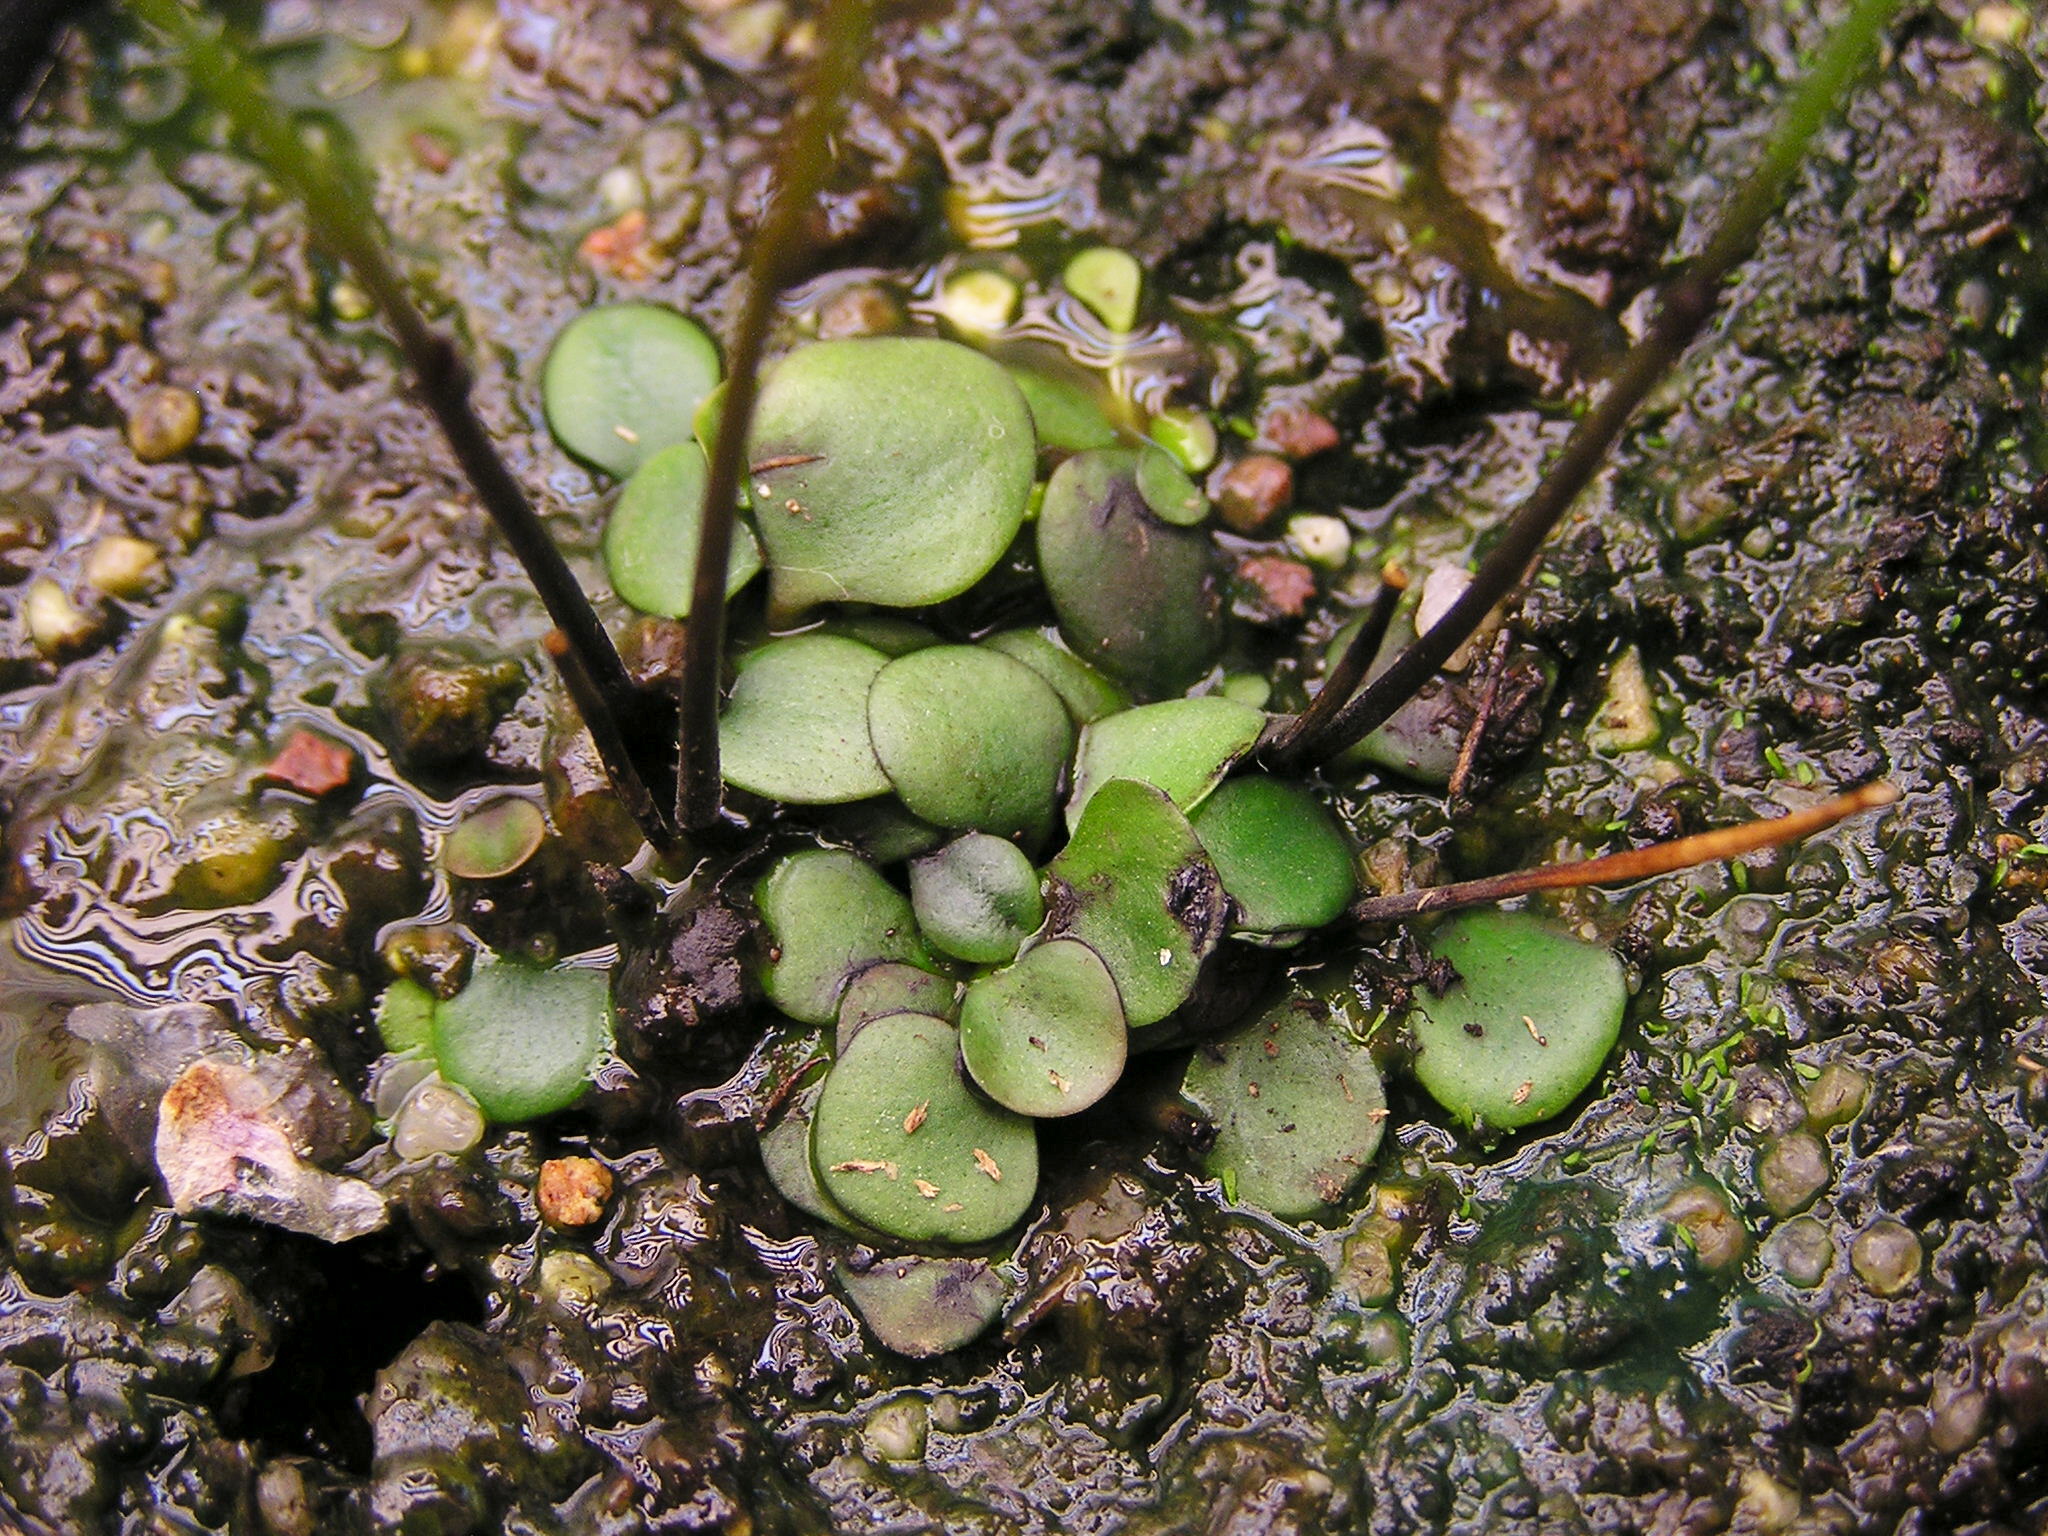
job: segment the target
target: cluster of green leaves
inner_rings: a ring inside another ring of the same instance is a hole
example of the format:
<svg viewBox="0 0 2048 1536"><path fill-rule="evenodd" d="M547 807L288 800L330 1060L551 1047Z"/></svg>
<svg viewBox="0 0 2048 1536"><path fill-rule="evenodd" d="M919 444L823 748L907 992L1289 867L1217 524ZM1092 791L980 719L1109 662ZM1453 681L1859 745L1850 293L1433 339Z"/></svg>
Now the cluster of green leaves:
<svg viewBox="0 0 2048 1536"><path fill-rule="evenodd" d="M833 847L787 854L756 890L769 945L759 980L769 1001L805 1030L810 1074L763 1138L766 1166L793 1204L845 1229L914 1244L973 1245L1001 1237L1033 1204L1038 1164L1035 1122L1082 1113L1117 1085L1131 1053L1162 1037L1223 943L1288 944L1341 918L1355 893L1355 855L1342 826L1307 784L1247 769L1269 721L1262 711L1218 693L1196 694L1224 645L1206 497L1177 459L1157 446L1123 440L1088 391L940 339L896 337L812 343L766 372L746 454L745 527L727 572L731 591L766 571L771 636L740 650L720 729L727 785L784 806L862 807L891 828L878 863ZM626 477L603 546L615 586L630 603L670 616L685 611L717 377L700 334L683 317L633 304L591 312L565 330L546 369L547 411L563 444L597 467ZM1342 1199L1369 1167L1386 1112L1379 1069L1367 1045L1290 999L1194 1057L1183 1091L1219 1129L1210 1163L1238 1197L1290 1217L1317 1213ZM1506 1127L1561 1108L1596 1072L1620 1020L1618 989L1585 1032L1551 1022L1561 1043L1531 1063L1493 1061L1503 1037L1457 1022L1430 1042L1423 1082L1460 1116ZM968 594L1036 519L1028 543L1057 632L1023 627L956 644L908 615ZM1495 941L1567 975L1581 951L1619 978L1610 957L1559 935L1512 930ZM1506 989L1477 1007L1513 1007L1526 979L1509 966Z"/></svg>

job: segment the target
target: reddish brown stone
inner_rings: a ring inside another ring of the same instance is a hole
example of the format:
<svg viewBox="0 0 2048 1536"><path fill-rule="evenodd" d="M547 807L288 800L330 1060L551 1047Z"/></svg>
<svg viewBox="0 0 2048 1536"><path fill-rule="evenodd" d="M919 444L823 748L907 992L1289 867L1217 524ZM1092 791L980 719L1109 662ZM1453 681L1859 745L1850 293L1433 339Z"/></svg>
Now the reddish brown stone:
<svg viewBox="0 0 2048 1536"><path fill-rule="evenodd" d="M1316 593L1315 575L1305 563L1279 556L1260 555L1243 558L1238 567L1238 575L1256 588L1265 606L1278 618L1299 618Z"/></svg>
<svg viewBox="0 0 2048 1536"><path fill-rule="evenodd" d="M1248 535L1260 532L1291 501L1293 490L1292 470L1284 460L1270 455L1257 454L1238 460L1223 473L1217 487L1217 503L1222 521L1235 532Z"/></svg>
<svg viewBox="0 0 2048 1536"><path fill-rule="evenodd" d="M1299 404L1284 404L1275 407L1265 415L1259 426L1260 437L1289 459L1304 459L1334 448L1340 443L1340 434L1332 422L1319 412Z"/></svg>
<svg viewBox="0 0 2048 1536"><path fill-rule="evenodd" d="M579 254L594 267L630 282L643 281L655 274L656 260L648 236L648 219L645 211L635 208L621 215L615 222L592 230L579 245Z"/></svg>
<svg viewBox="0 0 2048 1536"><path fill-rule="evenodd" d="M310 730L297 729L261 773L264 779L316 798L324 797L348 786L355 777L357 761L353 749Z"/></svg>

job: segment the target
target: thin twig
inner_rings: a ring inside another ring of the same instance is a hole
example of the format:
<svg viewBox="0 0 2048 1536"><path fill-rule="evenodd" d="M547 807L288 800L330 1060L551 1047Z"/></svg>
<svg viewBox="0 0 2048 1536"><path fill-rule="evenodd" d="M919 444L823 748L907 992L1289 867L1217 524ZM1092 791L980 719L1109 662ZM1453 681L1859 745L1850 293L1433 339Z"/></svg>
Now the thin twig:
<svg viewBox="0 0 2048 1536"><path fill-rule="evenodd" d="M1664 289L1658 311L1647 334L1628 352L1598 400L1572 431L1557 458L1449 610L1298 749L1302 754L1326 760L1376 729L1410 698L1478 628L1486 615L1512 587L1544 541L1602 465L1610 448L1641 401L1667 376L1717 307L1720 284L1752 252L1764 226L1778 209L1813 137L1873 54L1898 0L1857 0L1791 101L1757 168L1743 182L1706 247Z"/></svg>
<svg viewBox="0 0 2048 1536"><path fill-rule="evenodd" d="M1506 671L1507 656L1511 640L1510 632L1504 624L1489 651L1485 681L1474 717L1464 739L1446 787L1446 800L1455 803L1462 797L1474 767L1483 738L1491 722Z"/></svg>
<svg viewBox="0 0 2048 1536"><path fill-rule="evenodd" d="M1394 564L1383 567L1373 603L1336 664L1331 668L1318 694L1300 714L1276 721L1259 755L1264 764L1282 771L1300 757L1303 743L1311 742L1364 680L1390 626L1401 597L1409 585L1407 574Z"/></svg>
<svg viewBox="0 0 2048 1536"><path fill-rule="evenodd" d="M750 252L747 295L733 342L727 381L709 461L681 678L675 819L684 828L699 832L717 823L721 801L718 714L723 654L726 574L749 428L757 392L759 364L777 298L805 248L806 223L832 164L831 140L844 118L872 26L874 0L831 0L819 27L824 42L799 114L791 126L780 157L778 185Z"/></svg>
<svg viewBox="0 0 2048 1536"><path fill-rule="evenodd" d="M480 501L526 572L581 673L581 684L571 678L570 690L603 755L607 770L644 834L660 846L671 841L669 830L622 743L648 710L604 627L474 410L471 373L454 343L430 325L387 255L374 215L325 156L305 143L272 100L262 79L226 39L179 0L129 0L133 10L176 42L194 79L228 115L261 162L299 197L313 235L353 273L398 341L420 399L431 411Z"/></svg>
<svg viewBox="0 0 2048 1536"><path fill-rule="evenodd" d="M1513 873L1363 900L1352 907L1350 915L1356 923L1374 923L1488 903L1537 891L1623 883L1732 858L1760 849L1780 846L1818 832L1850 816L1894 804L1900 792L1888 782L1877 781L1784 817L1755 821L1593 859L1550 865Z"/></svg>

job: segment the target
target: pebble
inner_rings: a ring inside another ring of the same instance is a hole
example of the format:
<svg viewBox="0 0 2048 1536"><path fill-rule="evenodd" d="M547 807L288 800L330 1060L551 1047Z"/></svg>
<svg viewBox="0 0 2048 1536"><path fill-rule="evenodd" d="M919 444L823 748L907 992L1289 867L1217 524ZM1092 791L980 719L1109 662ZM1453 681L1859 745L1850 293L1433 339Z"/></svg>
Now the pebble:
<svg viewBox="0 0 2048 1536"><path fill-rule="evenodd" d="M129 599L142 597L159 588L165 576L160 549L150 542L127 535L111 535L97 540L86 555L84 574L88 584L110 597Z"/></svg>
<svg viewBox="0 0 2048 1536"><path fill-rule="evenodd" d="M164 462L185 452L195 440L202 426L203 412L199 397L192 391L175 385L150 389L135 402L126 420L126 437L136 458L150 464Z"/></svg>
<svg viewBox="0 0 2048 1536"><path fill-rule="evenodd" d="M1771 1244L1772 1256L1780 1272L1790 1284L1803 1289L1810 1289L1820 1284L1834 1261L1835 1253L1834 1243L1825 1226L1814 1218L1802 1217L1786 1223L1775 1235Z"/></svg>
<svg viewBox="0 0 2048 1536"><path fill-rule="evenodd" d="M1341 439L1337 428L1321 413L1302 405L1288 404L1274 407L1261 420L1258 427L1259 437L1286 458L1297 460L1308 458L1336 447Z"/></svg>
<svg viewBox="0 0 2048 1536"><path fill-rule="evenodd" d="M1798 1132L1783 1137L1771 1144L1758 1159L1756 1171L1757 1184L1767 1207L1779 1218L1790 1217L1806 1207L1832 1180L1826 1147L1814 1135Z"/></svg>
<svg viewBox="0 0 2048 1536"><path fill-rule="evenodd" d="M592 1158L576 1156L551 1159L543 1163L538 1180L537 1197L542 1217L552 1225L563 1227L587 1227L602 1219L613 1191L613 1176L606 1166Z"/></svg>
<svg viewBox="0 0 2048 1536"><path fill-rule="evenodd" d="M1216 483L1216 499L1222 521L1235 532L1249 536L1259 533L1293 499L1293 471L1286 461L1273 455L1253 454L1231 464Z"/></svg>
<svg viewBox="0 0 2048 1536"><path fill-rule="evenodd" d="M85 649L102 633L103 626L100 617L77 604L57 581L44 577L31 583L25 596L23 610L29 636L40 653L52 658Z"/></svg>

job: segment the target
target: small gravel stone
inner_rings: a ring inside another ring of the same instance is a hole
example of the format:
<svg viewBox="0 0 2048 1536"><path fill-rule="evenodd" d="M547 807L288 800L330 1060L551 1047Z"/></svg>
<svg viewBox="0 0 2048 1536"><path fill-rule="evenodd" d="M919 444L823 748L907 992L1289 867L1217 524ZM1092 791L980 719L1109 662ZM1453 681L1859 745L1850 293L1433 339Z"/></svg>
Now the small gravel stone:
<svg viewBox="0 0 2048 1536"><path fill-rule="evenodd" d="M1271 455L1255 454L1236 461L1225 470L1216 485L1216 500L1222 521L1235 532L1251 536L1262 531L1291 500L1293 493L1293 472L1285 460Z"/></svg>
<svg viewBox="0 0 2048 1536"><path fill-rule="evenodd" d="M1675 1193L1666 1203L1661 1213L1692 1249L1701 1267L1712 1273L1739 1264L1747 1253L1749 1233L1720 1190L1702 1184L1688 1186Z"/></svg>
<svg viewBox="0 0 2048 1536"><path fill-rule="evenodd" d="M79 606L57 581L44 577L31 583L25 596L23 611L30 639L45 657L56 658L85 650L103 634L104 626L101 616Z"/></svg>
<svg viewBox="0 0 2048 1536"><path fill-rule="evenodd" d="M1277 556L1253 556L1240 562L1237 574L1257 590L1263 607L1278 618L1299 618L1316 592L1315 578L1310 568L1301 562Z"/></svg>
<svg viewBox="0 0 2048 1536"><path fill-rule="evenodd" d="M1851 1248L1851 1266L1871 1289L1882 1296L1896 1295L1908 1288L1918 1277L1923 1257L1920 1241L1910 1229L1895 1220L1881 1219L1859 1234Z"/></svg>
<svg viewBox="0 0 2048 1536"><path fill-rule="evenodd" d="M153 388L138 399L127 416L126 435L135 457L145 463L161 463L185 452L197 438L204 415L199 397L189 389L173 386Z"/></svg>
<svg viewBox="0 0 2048 1536"><path fill-rule="evenodd" d="M564 1157L545 1161L540 1171L537 1194L541 1215L551 1224L563 1227L589 1226L601 1220L613 1191L613 1175L604 1164L588 1157Z"/></svg>
<svg viewBox="0 0 2048 1536"><path fill-rule="evenodd" d="M1830 1183L1831 1173L1826 1147L1813 1135L1801 1132L1788 1135L1771 1144L1758 1160L1756 1171L1757 1184L1767 1207L1779 1218L1790 1217L1806 1207Z"/></svg>
<svg viewBox="0 0 2048 1536"><path fill-rule="evenodd" d="M822 340L888 334L901 327L904 317L902 306L886 289L871 283L859 283L840 290L824 302L819 312L818 333Z"/></svg>
<svg viewBox="0 0 2048 1536"><path fill-rule="evenodd" d="M1830 1063L1805 1091L1808 1124L1817 1132L1850 1122L1861 1110L1868 1097L1869 1080L1861 1071L1836 1063Z"/></svg>
<svg viewBox="0 0 2048 1536"><path fill-rule="evenodd" d="M1287 458L1296 460L1308 458L1336 447L1341 439L1336 427L1321 413L1302 405L1285 404L1268 411L1259 424L1259 437Z"/></svg>
<svg viewBox="0 0 2048 1536"><path fill-rule="evenodd" d="M115 598L132 599L145 596L162 585L165 575L160 549L150 542L127 535L110 535L96 541L86 556L84 573L87 583L102 593Z"/></svg>

